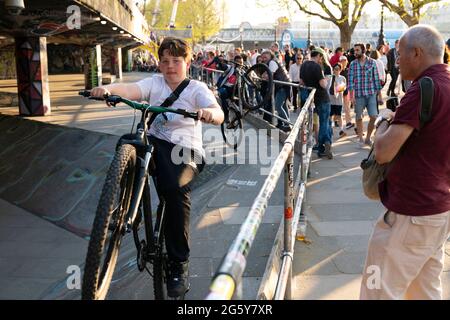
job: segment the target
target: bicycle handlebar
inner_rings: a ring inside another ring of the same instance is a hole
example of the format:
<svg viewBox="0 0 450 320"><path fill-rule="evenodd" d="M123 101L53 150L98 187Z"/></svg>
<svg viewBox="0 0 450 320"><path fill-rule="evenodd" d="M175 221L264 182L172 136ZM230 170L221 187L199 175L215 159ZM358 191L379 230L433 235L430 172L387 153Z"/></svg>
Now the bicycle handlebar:
<svg viewBox="0 0 450 320"><path fill-rule="evenodd" d="M94 100L101 101L105 101L109 104L115 107L119 103L124 103L132 108L143 111L147 110L153 113L173 113L182 115L187 118L191 118L195 120L199 120L197 112L189 112L183 109L168 108L157 106L151 106L146 103L140 103L123 98L117 95L105 95L102 97L92 97L90 90L83 90L79 91L79 95Z"/></svg>

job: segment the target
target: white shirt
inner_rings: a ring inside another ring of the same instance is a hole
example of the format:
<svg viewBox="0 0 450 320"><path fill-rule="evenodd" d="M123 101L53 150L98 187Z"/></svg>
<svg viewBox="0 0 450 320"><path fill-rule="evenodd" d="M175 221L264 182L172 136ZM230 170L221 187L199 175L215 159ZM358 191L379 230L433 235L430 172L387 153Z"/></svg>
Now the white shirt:
<svg viewBox="0 0 450 320"><path fill-rule="evenodd" d="M382 81L386 80L385 79L385 67L383 61L380 59L376 59L378 60L375 60L377 67L377 68L379 75L379 79Z"/></svg>
<svg viewBox="0 0 450 320"><path fill-rule="evenodd" d="M251 57L250 61L252 66L256 64L257 62L257 58L259 55L258 53L254 53Z"/></svg>
<svg viewBox="0 0 450 320"><path fill-rule="evenodd" d="M327 89L326 89L329 94L330 102L331 105L343 105L343 90L339 92L338 91L339 87L344 89L346 86L346 79L344 76L340 75L336 77L335 75L334 90L334 96L329 93L330 91L331 84L333 75L328 75L327 78L328 78Z"/></svg>
<svg viewBox="0 0 450 320"><path fill-rule="evenodd" d="M175 144L192 149L201 154L205 157L202 140L202 123L191 118L186 118L181 115L170 113L166 113L167 120L166 121L161 113L156 117L149 130L148 134ZM214 106L220 108L213 94L204 83L191 79L189 84L182 92L179 97L170 107L175 108L184 109L190 112L195 112L202 108ZM136 82L141 91L141 100L145 100L152 106L160 106L164 101L172 92L162 75L155 75L151 77Z"/></svg>
<svg viewBox="0 0 450 320"><path fill-rule="evenodd" d="M298 65L295 63L291 65L289 69L289 75L293 83L294 82L300 82L300 71L301 65L302 64Z"/></svg>
<svg viewBox="0 0 450 320"><path fill-rule="evenodd" d="M278 64L275 61L271 60L270 61L268 66L271 72L274 73L276 72L278 68Z"/></svg>

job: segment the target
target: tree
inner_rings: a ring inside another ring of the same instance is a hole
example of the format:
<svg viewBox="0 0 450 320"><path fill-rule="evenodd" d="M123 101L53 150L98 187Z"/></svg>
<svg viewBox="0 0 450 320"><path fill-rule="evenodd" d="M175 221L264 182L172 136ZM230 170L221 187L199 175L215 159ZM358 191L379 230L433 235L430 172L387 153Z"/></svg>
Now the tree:
<svg viewBox="0 0 450 320"><path fill-rule="evenodd" d="M350 47L351 37L356 26L361 17L364 6L371 0L312 0L308 1L300 0L293 0L298 6L300 10L310 15L319 17L336 25L340 31L340 39L341 45L344 49L348 49ZM323 12L316 12L312 10L308 3L313 3L319 6ZM338 15L337 15L332 12L338 12Z"/></svg>
<svg viewBox="0 0 450 320"><path fill-rule="evenodd" d="M193 37L194 42L204 41L211 36L215 34L220 30L221 22L218 16L214 0L188 0L188 1L179 1L175 24L176 28L185 28L189 26L192 27ZM155 9L157 9L157 16L155 24L153 27L157 29L164 29L168 27L173 5L172 0L159 0L159 7L160 8L155 8L157 1L152 1L147 5L146 14L147 21L151 22Z"/></svg>
<svg viewBox="0 0 450 320"><path fill-rule="evenodd" d="M414 25L418 24L421 16L421 10L425 5L436 2L440 2L443 0L408 0L406 1L402 0L398 0L394 1L398 4L394 4L393 1L383 0L378 0L383 4L392 12L398 14L401 19L410 27ZM404 3L407 2L407 4Z"/></svg>

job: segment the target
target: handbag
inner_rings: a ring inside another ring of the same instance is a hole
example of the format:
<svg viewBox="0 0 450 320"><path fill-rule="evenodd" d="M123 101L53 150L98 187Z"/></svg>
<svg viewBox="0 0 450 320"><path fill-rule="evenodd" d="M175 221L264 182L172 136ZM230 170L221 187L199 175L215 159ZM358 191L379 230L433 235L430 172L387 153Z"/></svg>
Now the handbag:
<svg viewBox="0 0 450 320"><path fill-rule="evenodd" d="M380 200L380 197L378 187L379 183L386 179L389 169L396 160L400 152L397 154L391 162L384 164L378 164L375 159L374 145L373 144L367 158L363 159L360 165L363 171L362 178L362 184L364 193L370 200ZM433 80L429 77L424 77L419 80L419 84L421 93L420 116L420 129L422 129L425 124L431 120L434 89L434 85Z"/></svg>
<svg viewBox="0 0 450 320"><path fill-rule="evenodd" d="M388 97L386 101L386 107L393 112L395 112L397 107L399 104L399 100L397 96L391 96L393 97Z"/></svg>

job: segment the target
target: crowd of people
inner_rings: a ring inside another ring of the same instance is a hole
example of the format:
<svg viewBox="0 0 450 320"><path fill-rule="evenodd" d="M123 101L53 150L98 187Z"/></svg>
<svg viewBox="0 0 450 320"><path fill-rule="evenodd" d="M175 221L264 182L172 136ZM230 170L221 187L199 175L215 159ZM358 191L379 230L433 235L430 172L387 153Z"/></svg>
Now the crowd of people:
<svg viewBox="0 0 450 320"><path fill-rule="evenodd" d="M217 51L198 52L194 54L191 65L191 78L209 81L211 85L217 85L220 75L215 75L212 70L217 69L228 73L235 64L228 63L237 59L244 65L249 67L257 63L266 63L273 74L273 79L316 88L316 92L314 100L315 108L315 122L316 144L314 149L318 151L318 155L332 159L331 145L332 141L332 124L339 129L339 137L347 136L346 130L353 128L356 122L355 130L358 136L358 142L362 147L371 145L371 137L373 130L373 123L378 113L378 106L384 102L380 92L387 81L387 74L391 74L388 96L398 95L398 90L394 93L398 77L398 66L395 62L398 47L390 49L388 45L381 45L376 48L371 48L370 44L356 44L346 52L341 46L332 51L328 48L311 46L307 49L293 48L286 44L282 51L275 41L267 50L257 49L244 51L239 48L226 52ZM276 84L274 90L274 108L279 116L276 127L286 132L292 129L283 119L289 120L289 113L294 112L304 104L309 91L300 87L280 84ZM226 104L236 80L235 74L231 72L228 81L224 81L222 76L220 85L226 86L219 90L223 103ZM362 117L365 108L370 118L366 133L364 136ZM272 124L272 116L265 113L263 118ZM212 69L207 71L210 77L205 78L201 68ZM273 106L269 105L264 106L266 110L271 112ZM352 122L352 108L355 113L355 122Z"/></svg>

